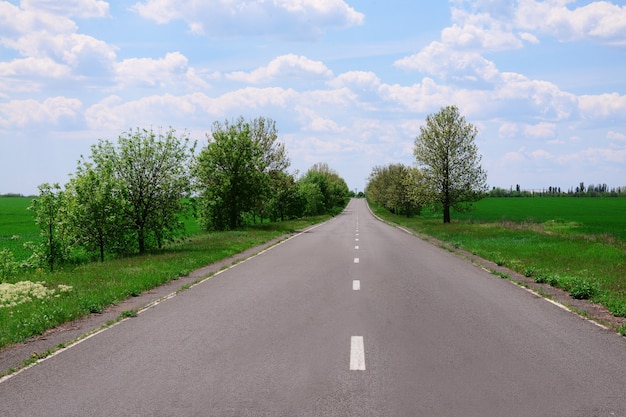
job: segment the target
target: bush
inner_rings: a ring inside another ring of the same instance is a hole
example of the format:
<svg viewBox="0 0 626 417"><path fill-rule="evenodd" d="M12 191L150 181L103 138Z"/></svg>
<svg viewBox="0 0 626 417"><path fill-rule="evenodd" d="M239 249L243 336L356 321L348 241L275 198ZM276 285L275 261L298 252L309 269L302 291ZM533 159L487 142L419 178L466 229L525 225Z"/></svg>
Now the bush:
<svg viewBox="0 0 626 417"><path fill-rule="evenodd" d="M16 274L18 269L18 263L15 259L13 253L9 249L5 248L5 249L0 250L0 282L3 282L10 278Z"/></svg>
<svg viewBox="0 0 626 417"><path fill-rule="evenodd" d="M575 281L569 291L570 296L575 299L589 299L594 297L598 292L598 288L597 284L588 281L583 279L578 279L580 280Z"/></svg>

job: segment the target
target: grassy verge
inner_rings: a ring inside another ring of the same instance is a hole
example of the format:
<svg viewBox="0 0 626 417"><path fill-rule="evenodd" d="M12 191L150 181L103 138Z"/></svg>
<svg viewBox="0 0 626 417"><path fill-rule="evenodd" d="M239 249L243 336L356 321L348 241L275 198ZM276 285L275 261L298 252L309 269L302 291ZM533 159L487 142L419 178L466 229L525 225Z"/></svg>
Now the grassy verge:
<svg viewBox="0 0 626 417"><path fill-rule="evenodd" d="M0 284L0 348L23 341L61 324L95 312L100 312L106 307L120 302L129 297L138 295L144 291L186 275L196 269L234 255L283 235L323 221L328 217L313 218L260 225L243 230L217 233L198 233L175 245L171 245L162 251L146 255L113 260L102 263L85 264L72 269L66 269L51 274L41 271L14 277L8 283Z"/></svg>
<svg viewBox="0 0 626 417"><path fill-rule="evenodd" d="M505 220L499 221L470 219L453 221L449 224L442 224L441 214L425 213L420 217L408 218L391 214L383 208L372 204L372 210L379 216L386 220L403 226L421 234L431 236L456 248L462 249L533 279L537 282L543 282L563 289L569 293L572 298L587 299L605 306L615 316L626 317L626 246L625 242L603 232L597 233L572 233L570 229L561 231L554 227L554 221L546 221L541 223Z"/></svg>

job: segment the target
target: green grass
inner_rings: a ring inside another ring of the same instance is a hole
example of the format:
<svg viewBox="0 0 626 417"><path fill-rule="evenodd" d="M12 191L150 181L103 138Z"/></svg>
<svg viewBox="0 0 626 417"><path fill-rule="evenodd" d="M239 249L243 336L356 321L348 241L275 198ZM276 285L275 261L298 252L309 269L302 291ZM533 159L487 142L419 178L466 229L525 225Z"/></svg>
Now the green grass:
<svg viewBox="0 0 626 417"><path fill-rule="evenodd" d="M457 248L463 249L541 282L545 282L568 291L573 298L586 298L605 305L615 316L626 316L626 198L543 198L486 198L476 203L473 211L466 213L452 213L452 223L443 225L441 214L425 211L422 216L409 218L390 214L380 207L372 206L377 214L391 221L423 234L435 237Z"/></svg>
<svg viewBox="0 0 626 417"><path fill-rule="evenodd" d="M610 235L626 243L626 198L615 198L605 197L591 198L569 197L537 197L533 198L486 198L474 203L474 210L466 213L454 213L453 219L478 222L513 222L518 223L541 224L545 230L563 233L594 235Z"/></svg>
<svg viewBox="0 0 626 417"><path fill-rule="evenodd" d="M25 260L32 254L22 247L24 243L30 241L39 241L40 232L38 227L35 223L35 218L33 213L27 209L33 198L25 197L0 197L0 249L8 248L14 255L16 260L21 261Z"/></svg>
<svg viewBox="0 0 626 417"><path fill-rule="evenodd" d="M8 287L0 288L0 348L14 343L21 342L46 330L88 314L101 311L108 306L118 303L129 297L138 295L142 292L190 273L194 270L268 241L274 238L324 220L328 217L313 218L260 225L237 231L213 233L197 233L181 243L170 245L164 250L145 255L112 260L102 263L90 263L52 273L40 271L18 275L10 279L9 283L28 281L42 283L47 292L42 298L31 296L31 300L11 307L2 307L2 294ZM62 292L63 286L70 286L71 290Z"/></svg>

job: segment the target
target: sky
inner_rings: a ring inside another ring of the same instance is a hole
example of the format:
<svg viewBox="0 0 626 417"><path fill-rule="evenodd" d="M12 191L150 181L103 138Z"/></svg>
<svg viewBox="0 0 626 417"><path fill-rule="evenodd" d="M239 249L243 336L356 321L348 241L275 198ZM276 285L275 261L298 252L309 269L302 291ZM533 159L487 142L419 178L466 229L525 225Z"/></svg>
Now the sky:
<svg viewBox="0 0 626 417"><path fill-rule="evenodd" d="M610 187L626 186L626 1L518 0L393 0L115 0L0 0L0 193L34 194L41 183L67 183L78 162L100 138L113 141L132 129L175 130L205 146L214 122L263 116L274 120L291 162L290 171L301 176L315 163L324 162L340 174L351 190L363 191L373 167L392 163L415 164L413 145L427 116L453 104L478 129L476 141L489 187L539 189L606 183Z"/></svg>

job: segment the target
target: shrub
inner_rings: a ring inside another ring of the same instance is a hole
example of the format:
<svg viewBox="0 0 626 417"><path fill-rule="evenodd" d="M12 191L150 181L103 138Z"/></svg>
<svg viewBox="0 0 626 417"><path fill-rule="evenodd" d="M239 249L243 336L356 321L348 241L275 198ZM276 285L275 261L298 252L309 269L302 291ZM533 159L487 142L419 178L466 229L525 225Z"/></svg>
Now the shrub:
<svg viewBox="0 0 626 417"><path fill-rule="evenodd" d="M18 263L15 259L13 253L9 249L5 248L5 249L0 250L0 282L3 282L16 274L18 269Z"/></svg>
<svg viewBox="0 0 626 417"><path fill-rule="evenodd" d="M588 281L584 279L577 279L573 284L569 291L570 296L575 299L589 299L594 297L598 292L598 288L597 284Z"/></svg>

